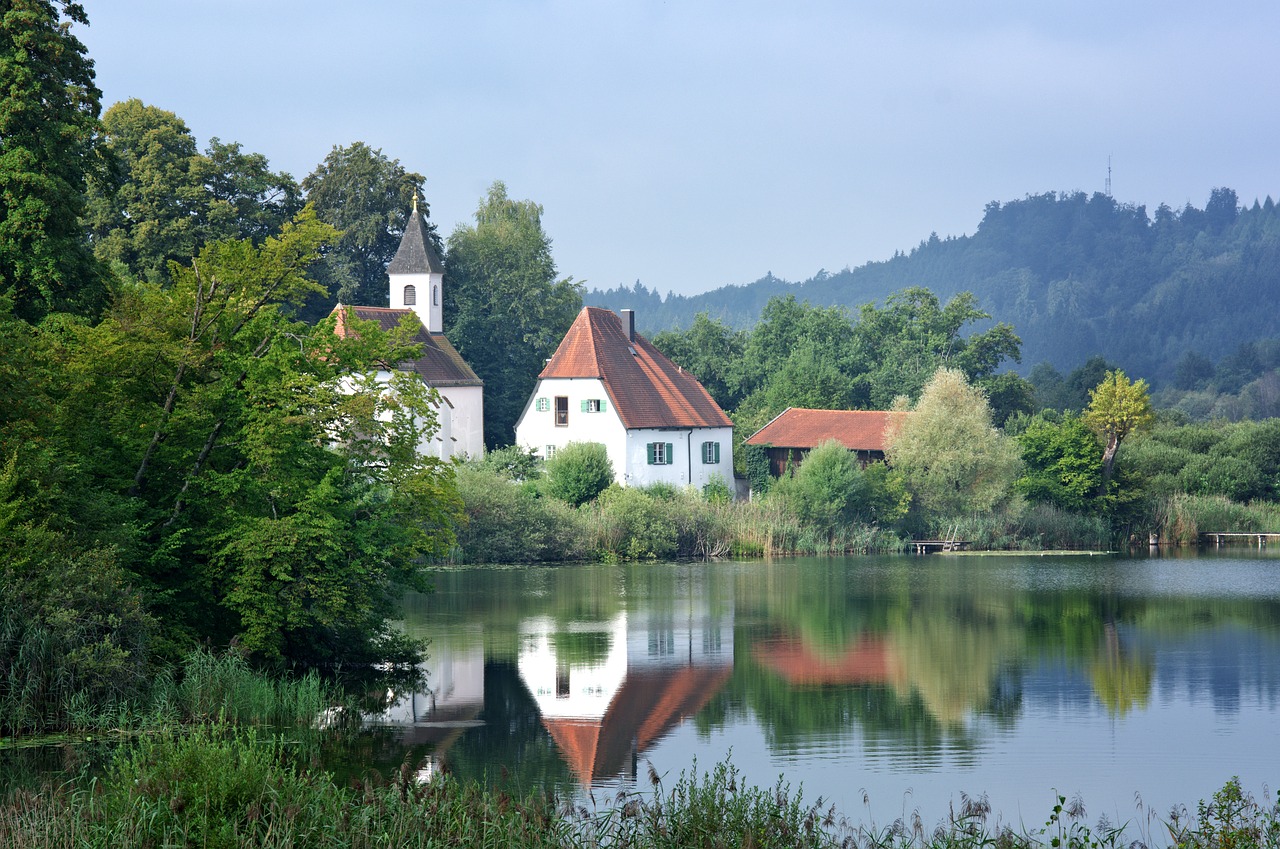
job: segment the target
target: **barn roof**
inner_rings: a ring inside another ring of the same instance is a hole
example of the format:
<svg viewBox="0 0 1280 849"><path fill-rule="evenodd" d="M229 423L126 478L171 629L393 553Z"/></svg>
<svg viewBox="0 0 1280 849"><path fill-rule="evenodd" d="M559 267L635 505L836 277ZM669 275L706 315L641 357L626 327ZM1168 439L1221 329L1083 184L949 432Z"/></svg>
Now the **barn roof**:
<svg viewBox="0 0 1280 849"><path fill-rule="evenodd" d="M810 448L834 438L850 450L885 452L886 448L886 429L892 424L896 424L911 413L882 411L817 410L801 408L789 408L744 441L751 445L765 445L782 448Z"/></svg>
<svg viewBox="0 0 1280 849"><path fill-rule="evenodd" d="M630 338L619 317L610 310L586 306L579 314L539 378L598 378L602 382L625 428L732 427L732 423L693 374L676 365L638 333Z"/></svg>

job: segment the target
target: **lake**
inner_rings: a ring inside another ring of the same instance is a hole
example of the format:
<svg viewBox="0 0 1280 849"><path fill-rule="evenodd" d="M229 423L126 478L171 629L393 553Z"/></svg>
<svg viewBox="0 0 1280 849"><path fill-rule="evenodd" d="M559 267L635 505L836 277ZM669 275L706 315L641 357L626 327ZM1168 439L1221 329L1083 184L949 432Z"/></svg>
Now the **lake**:
<svg viewBox="0 0 1280 849"><path fill-rule="evenodd" d="M822 795L847 817L884 824L917 811L931 827L968 796L986 795L1005 823L1040 826L1058 794L1083 797L1091 823L1102 813L1113 822L1147 822L1181 802L1192 811L1234 774L1257 796L1280 777L1280 559L1265 552L1240 550L1164 557L892 556L518 568L485 567L438 571L433 594L410 597L404 605L404 629L431 642L426 686L403 694L374 723L385 726L372 760L394 765L406 758L475 781L502 775L522 788L590 789L599 799L621 788L648 789L649 765L669 783L695 763L704 770L729 757L751 783L772 786L781 776L809 800Z"/></svg>

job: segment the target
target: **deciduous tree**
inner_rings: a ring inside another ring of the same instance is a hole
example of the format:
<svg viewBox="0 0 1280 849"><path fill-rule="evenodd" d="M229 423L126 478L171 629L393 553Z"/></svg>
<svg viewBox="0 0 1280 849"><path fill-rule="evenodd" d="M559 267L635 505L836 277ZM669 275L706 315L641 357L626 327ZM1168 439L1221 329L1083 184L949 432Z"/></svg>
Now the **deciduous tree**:
<svg viewBox="0 0 1280 849"><path fill-rule="evenodd" d="M503 183L495 182L477 208L474 225L459 225L449 237L446 263L444 321L449 339L484 381L485 441L490 448L513 443L514 425L546 360L553 353L582 306L581 289L569 278L557 280L550 241L541 224L542 207L534 202L511 200Z"/></svg>
<svg viewBox="0 0 1280 849"><path fill-rule="evenodd" d="M1090 402L1083 419L1103 439L1103 489L1111 479L1116 454L1121 444L1129 435L1150 425L1154 418L1146 381L1141 379L1133 383L1121 370L1108 371L1102 381L1090 393Z"/></svg>
<svg viewBox="0 0 1280 849"><path fill-rule="evenodd" d="M886 458L890 466L903 474L908 487L922 507L944 516L989 511L1009 498L1021 467L1017 443L993 427L989 405L981 391L971 386L960 371L940 368L926 385L912 414L904 418L890 438Z"/></svg>

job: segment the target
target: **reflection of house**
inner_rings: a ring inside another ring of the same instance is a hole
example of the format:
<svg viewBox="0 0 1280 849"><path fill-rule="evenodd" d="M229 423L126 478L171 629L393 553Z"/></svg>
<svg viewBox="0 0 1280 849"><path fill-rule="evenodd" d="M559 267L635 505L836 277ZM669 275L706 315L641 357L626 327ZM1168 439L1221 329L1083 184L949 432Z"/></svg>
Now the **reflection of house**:
<svg viewBox="0 0 1280 849"><path fill-rule="evenodd" d="M521 624L519 674L539 707L542 721L582 786L590 786L595 778L634 774L636 757L655 744L685 719L694 715L729 681L733 662L732 621L686 603L660 615L651 614L629 617L624 613L605 623L576 623L565 628L548 619L529 620Z"/></svg>
<svg viewBox="0 0 1280 849"><path fill-rule="evenodd" d="M864 637L839 654L827 655L815 651L800 640L792 638L757 642L752 648L752 654L760 664L794 685L895 684L899 678L899 662L888 640L875 637Z"/></svg>
<svg viewBox="0 0 1280 849"><path fill-rule="evenodd" d="M809 450L825 441L836 440L856 455L859 462L864 468L871 463L884 460L886 447L886 429L911 413L880 411L821 410L789 408L745 440L745 444L764 447L769 458L771 474L776 477L783 474L789 466L798 467Z"/></svg>
<svg viewBox="0 0 1280 849"><path fill-rule="evenodd" d="M673 363L634 330L634 312L623 309L622 318L608 310L588 306L581 311L544 370L516 425L517 444L532 448L545 458L570 442L594 442L604 444L620 485L645 485L659 482L702 487L717 477L729 485L733 480L732 423L694 376Z"/></svg>
<svg viewBox="0 0 1280 849"><path fill-rule="evenodd" d="M432 245L416 202L397 253L388 267L390 282L390 308L336 305L334 312L337 317L336 333L344 337L349 333L348 312L361 320L377 321L384 331L393 329L407 316L418 328L412 342L423 346L419 358L396 365L398 370L415 374L426 385L436 389L442 397L438 412L439 430L419 448L423 453L443 458L455 456L479 456L483 454L483 383L443 334L443 265ZM385 381L391 373L379 372L378 379Z"/></svg>

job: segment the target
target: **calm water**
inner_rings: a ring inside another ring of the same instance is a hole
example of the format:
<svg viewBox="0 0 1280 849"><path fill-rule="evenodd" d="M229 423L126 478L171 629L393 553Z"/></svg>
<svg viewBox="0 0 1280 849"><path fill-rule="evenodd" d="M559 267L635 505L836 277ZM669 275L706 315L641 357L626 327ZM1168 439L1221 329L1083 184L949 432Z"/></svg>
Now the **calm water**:
<svg viewBox="0 0 1280 849"><path fill-rule="evenodd" d="M1280 783L1280 560L1243 554L1176 558L880 557L519 569L473 568L437 573L435 594L408 599L403 627L432 642L427 686L389 708L375 760L398 763L408 756L477 780L505 771L522 785L605 791L647 785L648 764L672 779L696 760L704 768L729 756L755 785L784 780L835 801L843 814L884 824L917 810L932 826L962 794L986 795L1005 821L1041 824L1057 792L1082 795L1092 819L1104 812L1116 823L1136 818L1135 799L1163 815L1175 801L1193 807L1234 774L1255 794Z"/></svg>

